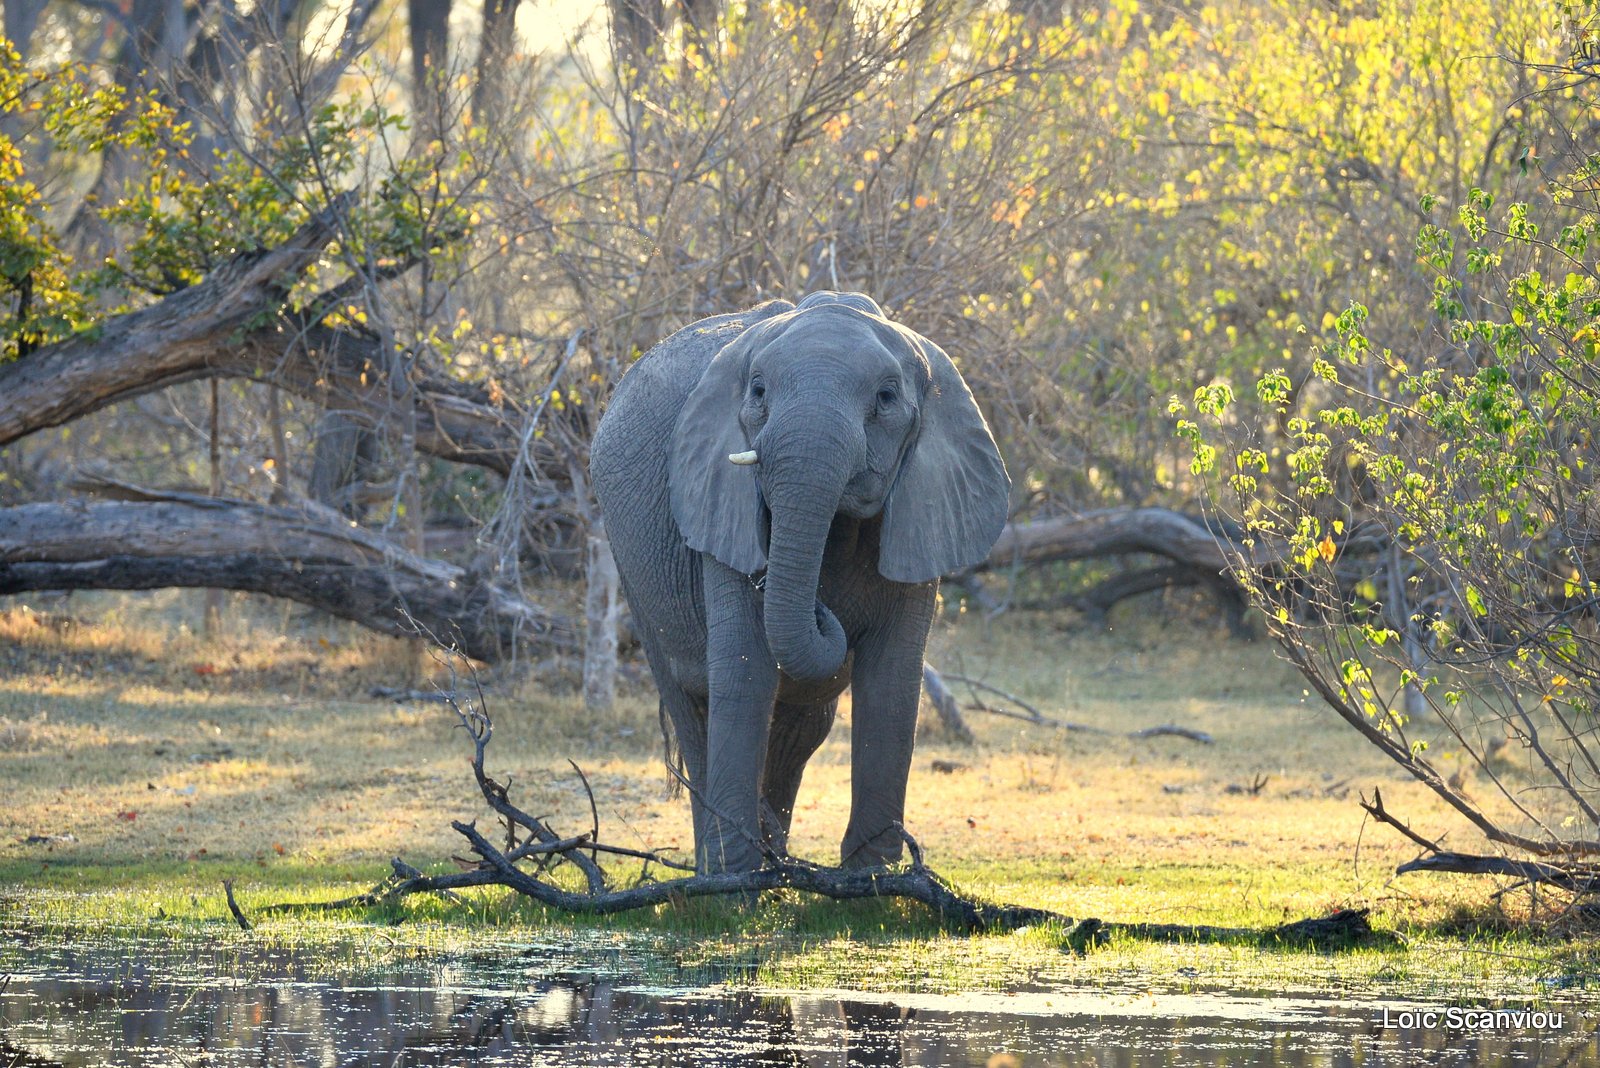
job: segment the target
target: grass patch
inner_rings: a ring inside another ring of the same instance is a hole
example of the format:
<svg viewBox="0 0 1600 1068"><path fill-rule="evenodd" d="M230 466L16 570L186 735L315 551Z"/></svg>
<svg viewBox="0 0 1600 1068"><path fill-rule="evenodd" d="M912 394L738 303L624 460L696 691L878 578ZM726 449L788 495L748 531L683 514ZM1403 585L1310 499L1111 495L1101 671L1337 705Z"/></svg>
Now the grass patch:
<svg viewBox="0 0 1600 1068"><path fill-rule="evenodd" d="M467 895L463 904L421 899L359 916L294 915L263 919L256 936L294 942L372 937L415 947L468 946L486 937L629 945L628 964L666 975L756 982L769 987L935 991L1074 982L1310 990L1431 990L1488 997L1529 996L1595 973L1595 943L1584 934L1525 925L1526 895L1492 900L1493 883L1463 877L1391 876L1412 851L1393 834L1364 825L1355 794L1379 785L1390 808L1430 834L1449 829L1456 849L1481 848L1451 814L1312 700L1270 648L1152 624L1109 634L1082 634L1045 615L1015 615L994 626L966 618L938 626L934 661L1017 694L1050 716L1119 733L1069 733L971 713L977 747L955 746L925 722L910 789L908 824L939 871L981 896L1112 921L1264 928L1341 908L1365 908L1404 944L1329 951L1234 941L1177 945L1126 937L1079 955L1054 928L976 938L947 937L914 905L821 902L795 894L773 895L751 909L706 900L583 922L496 891ZM0 612L0 782L0 923L58 932L115 931L234 938L219 883L233 877L246 911L272 901L326 900L363 890L383 876L391 855L434 870L464 849L450 819L492 820L470 787L467 744L441 706L369 699L368 690L418 668L414 649L340 628L285 636L267 627L213 643L151 618L70 619L13 606ZM588 773L611 841L689 853L688 803L668 795L651 690L637 684L609 716L589 717L561 674L490 691L497 726L490 771L512 781L519 803L567 832L589 825L588 803L569 756ZM849 708L802 786L792 845L801 856L835 858L849 803ZM1211 747L1176 738L1129 739L1120 732L1169 722L1210 732Z"/></svg>

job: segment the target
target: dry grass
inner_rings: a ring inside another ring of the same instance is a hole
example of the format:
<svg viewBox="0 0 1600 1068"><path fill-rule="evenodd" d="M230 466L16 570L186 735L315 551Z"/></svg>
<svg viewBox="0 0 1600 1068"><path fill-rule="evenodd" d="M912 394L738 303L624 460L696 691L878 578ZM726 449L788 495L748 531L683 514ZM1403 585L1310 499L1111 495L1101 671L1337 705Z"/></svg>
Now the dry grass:
<svg viewBox="0 0 1600 1068"><path fill-rule="evenodd" d="M1312 701L1270 648L1149 621L1128 633L1090 634L1069 630L1049 616L1016 616L992 626L971 618L939 625L932 645L935 662L1014 692L1050 716L1116 731L1174 722L1211 733L1217 744L1057 731L969 712L979 745L953 746L927 721L911 784L908 823L936 865L986 892L1083 916L1194 922L1263 922L1346 906L1376 906L1389 923L1440 922L1460 908L1480 910L1490 887L1480 882L1414 876L1392 885L1389 873L1412 852L1391 832L1364 826L1355 794L1381 785L1390 808L1432 834L1450 828L1457 849L1476 845L1459 822ZM84 623L14 605L0 612L0 767L8 801L0 810L0 867L30 885L50 885L51 870L179 864L200 873L219 862L312 865L371 873L393 854L424 865L462 851L449 820L486 816L469 786L466 743L441 705L369 699L371 685L401 683L415 665L406 645L335 627L286 638L262 621L216 643L122 607ZM491 770L512 779L522 804L570 832L588 826L587 801L568 757L583 766L595 788L606 836L624 845L689 849L688 803L668 793L652 696L638 684L610 716L588 717L564 680L534 678L488 699L498 725ZM792 846L820 860L835 857L848 806L848 712L806 774ZM953 773L933 770L935 760L960 765ZM35 834L71 839L29 844Z"/></svg>

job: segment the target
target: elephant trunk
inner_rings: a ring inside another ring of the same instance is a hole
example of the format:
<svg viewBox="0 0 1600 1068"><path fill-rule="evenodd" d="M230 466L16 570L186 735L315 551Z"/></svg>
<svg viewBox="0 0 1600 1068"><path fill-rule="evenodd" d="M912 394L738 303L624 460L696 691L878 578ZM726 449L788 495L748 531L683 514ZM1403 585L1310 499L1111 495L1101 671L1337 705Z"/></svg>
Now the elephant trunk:
<svg viewBox="0 0 1600 1068"><path fill-rule="evenodd" d="M835 615L818 600L820 570L829 531L858 454L865 448L859 432L847 426L818 426L814 417L807 425L785 428L770 424L759 445L762 484L771 515L764 615L768 643L780 670L796 680L815 681L830 678L841 669L847 651L845 635Z"/></svg>

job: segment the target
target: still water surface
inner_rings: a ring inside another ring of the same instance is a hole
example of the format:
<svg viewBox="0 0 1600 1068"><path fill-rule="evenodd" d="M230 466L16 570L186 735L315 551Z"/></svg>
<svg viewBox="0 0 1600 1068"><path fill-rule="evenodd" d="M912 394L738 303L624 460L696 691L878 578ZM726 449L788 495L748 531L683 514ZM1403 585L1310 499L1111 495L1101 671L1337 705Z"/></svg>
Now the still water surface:
<svg viewBox="0 0 1600 1068"><path fill-rule="evenodd" d="M1399 1025L1402 1014L1446 1009L1444 1005L1074 987L1009 994L875 995L836 991L764 991L627 980L611 960L572 946L529 949L505 946L463 957L386 952L378 935L373 952L342 955L247 946L128 940L68 945L15 930L0 932L0 973L11 977L0 994L0 1068L91 1065L240 1066L621 1065L1010 1066L1283 1065L1287 1066L1600 1065L1600 1006L1557 1002L1538 1006L1563 1018L1559 1027L1456 1028Z"/></svg>

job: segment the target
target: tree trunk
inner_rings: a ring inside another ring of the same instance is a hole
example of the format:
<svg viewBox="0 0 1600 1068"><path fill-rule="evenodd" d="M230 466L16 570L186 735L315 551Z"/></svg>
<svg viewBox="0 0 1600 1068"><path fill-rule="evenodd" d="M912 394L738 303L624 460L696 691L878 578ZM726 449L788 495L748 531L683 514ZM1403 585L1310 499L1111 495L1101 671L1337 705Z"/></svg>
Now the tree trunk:
<svg viewBox="0 0 1600 1068"><path fill-rule="evenodd" d="M510 64L516 52L516 17L519 0L484 0L479 52L473 91L473 121L498 131L503 120L510 82Z"/></svg>
<svg viewBox="0 0 1600 1068"><path fill-rule="evenodd" d="M376 444L372 430L343 409L331 407L323 414L316 427L307 492L312 499L353 519L361 519L367 499L363 489L376 468Z"/></svg>
<svg viewBox="0 0 1600 1068"><path fill-rule="evenodd" d="M658 46L667 21L664 0L608 0L611 22L611 35L614 57L624 70L624 79L630 83L636 83L648 68L651 50Z"/></svg>
<svg viewBox="0 0 1600 1068"><path fill-rule="evenodd" d="M112 403L180 382L209 376L208 361L249 318L278 308L285 296L285 279L297 276L318 259L333 234L332 209L313 218L292 238L276 249L237 256L203 280L146 308L107 319L98 327L0 366L0 446L40 429L64 424Z"/></svg>
<svg viewBox="0 0 1600 1068"><path fill-rule="evenodd" d="M220 498L222 491L222 470L220 432L220 406L221 402L219 384L216 379L212 379L210 385L210 404L208 434L209 489L210 497ZM220 633L223 599L223 589L215 587L206 589L202 631L207 641L215 641Z"/></svg>
<svg viewBox="0 0 1600 1068"><path fill-rule="evenodd" d="M412 55L412 89L415 113L420 116L436 110L430 107L429 82L447 62L448 56L451 0L408 0L409 39Z"/></svg>
<svg viewBox="0 0 1600 1068"><path fill-rule="evenodd" d="M34 504L0 509L0 596L39 590L211 587L249 591L289 598L385 633L414 636L419 625L476 659L492 661L529 640L571 650L576 646L568 622L458 567L425 558L323 510L274 507L245 501L123 488L148 499Z"/></svg>
<svg viewBox="0 0 1600 1068"><path fill-rule="evenodd" d="M290 482L290 468L288 460L287 436L283 419L283 403L282 392L277 386L270 386L268 392L268 422L273 452L269 459L271 477L274 485L269 502L275 505L284 504L288 498Z"/></svg>
<svg viewBox="0 0 1600 1068"><path fill-rule="evenodd" d="M619 577L602 520L593 525L588 537L587 589L585 607L586 630L585 634L583 691L586 709L599 712L609 711L614 706L618 660L618 633L621 608Z"/></svg>

